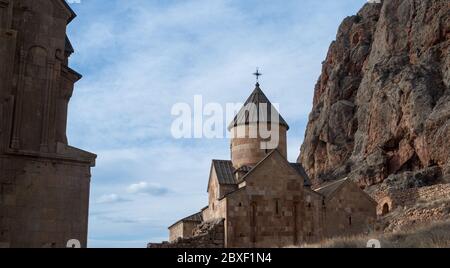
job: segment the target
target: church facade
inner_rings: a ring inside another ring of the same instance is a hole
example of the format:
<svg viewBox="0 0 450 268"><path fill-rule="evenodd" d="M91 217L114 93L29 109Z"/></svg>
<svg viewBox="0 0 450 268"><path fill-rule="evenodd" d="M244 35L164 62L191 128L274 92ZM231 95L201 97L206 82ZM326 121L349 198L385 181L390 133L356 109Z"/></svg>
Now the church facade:
<svg viewBox="0 0 450 268"><path fill-rule="evenodd" d="M179 221L170 227L170 241L162 244L150 244L149 247L209 247L246 248L265 248L297 246L306 243L318 242L325 238L358 234L370 231L375 220L377 203L354 183L346 179L337 180L312 190L310 179L300 163L290 163L287 159L287 133L289 126L269 101L258 84L228 129L233 133L231 141L231 160L213 160L208 181L208 206L200 212ZM261 131L261 125L277 133L278 141L276 146L268 149L260 145L266 140L249 134ZM209 236L216 243L205 245L204 237ZM203 227L209 223L214 226L207 228Z"/></svg>
<svg viewBox="0 0 450 268"><path fill-rule="evenodd" d="M0 247L10 247L17 248L66 247L68 240L78 240L83 248L87 245L89 199L91 168L95 165L96 155L70 146L67 139L66 132L68 106L75 84L82 76L68 66L69 57L74 52L70 42L66 35L66 26L76 16L64 0L1 0L0 5L0 238Z"/></svg>

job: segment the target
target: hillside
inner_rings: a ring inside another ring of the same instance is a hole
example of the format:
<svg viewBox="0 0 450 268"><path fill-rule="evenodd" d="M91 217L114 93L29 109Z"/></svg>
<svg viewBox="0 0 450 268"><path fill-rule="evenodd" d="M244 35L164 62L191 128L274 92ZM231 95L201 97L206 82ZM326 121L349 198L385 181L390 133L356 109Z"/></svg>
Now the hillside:
<svg viewBox="0 0 450 268"><path fill-rule="evenodd" d="M331 239L319 244L307 245L302 246L305 248L366 248L369 240L376 239L380 242L382 248L450 248L450 221L441 222L435 223L431 225L393 234L374 234L366 236L362 235L361 236L353 237Z"/></svg>

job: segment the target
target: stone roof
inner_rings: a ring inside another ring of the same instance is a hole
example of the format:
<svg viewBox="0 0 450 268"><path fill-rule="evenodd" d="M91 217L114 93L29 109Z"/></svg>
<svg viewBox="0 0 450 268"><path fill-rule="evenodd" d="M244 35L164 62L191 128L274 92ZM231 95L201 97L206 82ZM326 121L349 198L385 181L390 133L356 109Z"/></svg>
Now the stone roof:
<svg viewBox="0 0 450 268"><path fill-rule="evenodd" d="M319 188L315 189L315 191L327 198L333 194L333 193L339 189L341 185L348 181L348 178L343 178L345 179L338 180L327 184Z"/></svg>
<svg viewBox="0 0 450 268"><path fill-rule="evenodd" d="M228 160L213 160L213 165L216 171L219 183L219 184L224 185L235 185L240 183L234 175L235 170L233 166L232 161ZM304 186L308 187L312 185L309 177L300 163L289 163L291 167L295 169L302 178L304 178ZM249 168L249 173L253 170ZM277 150L273 150L272 153L275 151ZM268 156L271 154L269 152ZM247 166L243 168L248 168Z"/></svg>
<svg viewBox="0 0 450 268"><path fill-rule="evenodd" d="M169 229L180 223L189 222L199 222L199 223L203 221L203 217L202 212L199 212L197 213L182 219L178 221L169 227Z"/></svg>
<svg viewBox="0 0 450 268"><path fill-rule="evenodd" d="M276 113L275 118L278 114L279 120L278 124L285 126L288 130L289 128L287 123L268 99L261 89L258 82L255 89L249 97L242 108L231 123L228 128L230 130L234 127L241 125L248 125L252 123L258 123L262 122L266 123L270 123L272 111ZM260 104L267 104L267 111L260 111Z"/></svg>
<svg viewBox="0 0 450 268"><path fill-rule="evenodd" d="M215 169L219 183L219 184L224 185L233 185L237 184L237 182L234 175L234 169L232 163L232 161L226 160L213 160L213 165Z"/></svg>

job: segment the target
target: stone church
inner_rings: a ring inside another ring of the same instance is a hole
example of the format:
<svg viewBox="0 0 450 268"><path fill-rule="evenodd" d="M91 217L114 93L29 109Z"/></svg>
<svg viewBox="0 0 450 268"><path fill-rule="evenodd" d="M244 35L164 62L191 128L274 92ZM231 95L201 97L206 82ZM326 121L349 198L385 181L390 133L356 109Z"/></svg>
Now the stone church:
<svg viewBox="0 0 450 268"><path fill-rule="evenodd" d="M96 155L70 146L67 139L66 132L68 105L76 82L82 77L68 66L68 59L74 51L70 42L66 35L66 26L75 18L75 14L64 0L0 0L0 7L0 241L0 247L66 247L68 241L74 239L80 241L82 248L87 245L87 237L89 194L91 169L95 164Z"/></svg>
<svg viewBox="0 0 450 268"><path fill-rule="evenodd" d="M269 101L257 83L255 89L228 128L234 134L240 131L246 135L232 135L231 144L231 160L212 160L208 183L209 205L200 212L179 221L170 227L170 241L159 244L149 244L149 248L194 247L260 248L273 247L285 247L320 241L325 238L364 233L370 231L375 220L377 203L354 183L346 179L336 180L313 190L307 174L300 163L290 163L287 159L287 133L289 126ZM270 125L272 116L261 116L257 107L267 107L267 113L274 113L278 125L279 137L278 148L271 150L261 149L261 139L248 135L253 131L258 131L261 124Z"/></svg>

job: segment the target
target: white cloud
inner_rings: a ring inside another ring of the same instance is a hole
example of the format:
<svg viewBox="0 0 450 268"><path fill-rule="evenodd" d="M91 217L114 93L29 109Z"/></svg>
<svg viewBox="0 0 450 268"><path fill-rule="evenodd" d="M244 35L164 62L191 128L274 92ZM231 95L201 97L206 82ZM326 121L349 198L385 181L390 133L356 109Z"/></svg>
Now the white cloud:
<svg viewBox="0 0 450 268"><path fill-rule="evenodd" d="M166 194L170 191L168 189L163 187L159 185L146 182L141 182L134 184L130 185L127 189L127 192L131 194L147 194L153 196L161 196Z"/></svg>
<svg viewBox="0 0 450 268"><path fill-rule="evenodd" d="M125 202L129 202L130 200L127 199L120 196L116 194L107 194L99 197L96 202L98 204L108 204Z"/></svg>

